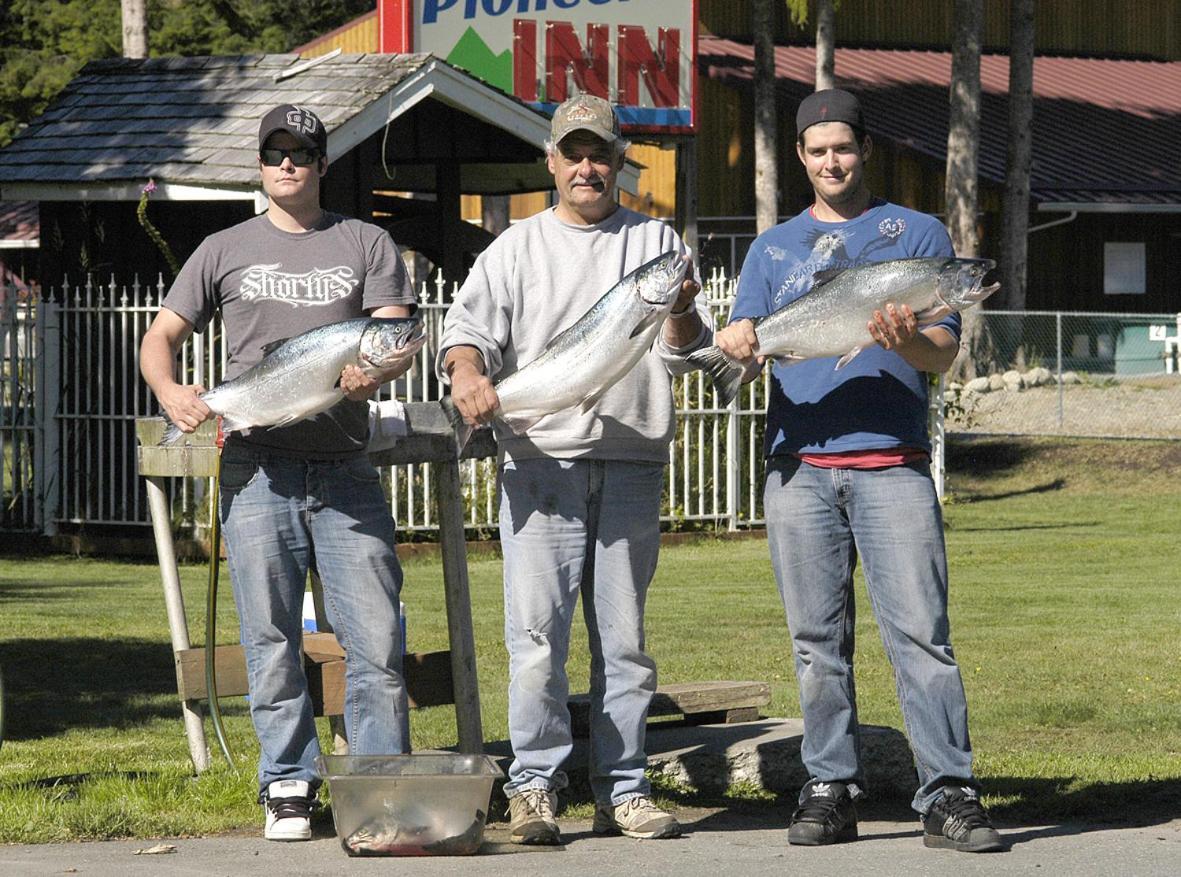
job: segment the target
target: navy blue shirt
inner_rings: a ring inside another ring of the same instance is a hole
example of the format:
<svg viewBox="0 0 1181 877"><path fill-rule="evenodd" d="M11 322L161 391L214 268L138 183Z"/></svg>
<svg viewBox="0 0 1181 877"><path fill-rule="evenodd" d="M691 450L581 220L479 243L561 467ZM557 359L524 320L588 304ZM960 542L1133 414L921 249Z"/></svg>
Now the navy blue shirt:
<svg viewBox="0 0 1181 877"><path fill-rule="evenodd" d="M872 344L840 370L835 369L837 357L806 360L790 365L773 364L771 395L767 408L765 455L815 454L910 447L931 450L927 424L927 377L894 352ZM731 321L766 316L811 290L815 272L901 258L955 255L946 229L932 216L876 199L867 211L853 220L825 223L814 218L809 209L760 235L752 244L742 268ZM960 316L954 313L937 324L960 338Z"/></svg>

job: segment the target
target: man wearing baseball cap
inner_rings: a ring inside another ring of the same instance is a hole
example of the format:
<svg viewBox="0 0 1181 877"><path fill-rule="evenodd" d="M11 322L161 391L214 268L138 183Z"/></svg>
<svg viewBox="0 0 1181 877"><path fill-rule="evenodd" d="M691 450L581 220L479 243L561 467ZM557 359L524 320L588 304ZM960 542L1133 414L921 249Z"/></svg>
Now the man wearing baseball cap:
<svg viewBox="0 0 1181 877"><path fill-rule="evenodd" d="M545 156L557 190L557 205L510 227L481 254L447 314L438 359L439 378L450 384L453 406L471 426L493 423L499 446L499 523L504 562L505 636L509 659L509 731L514 757L504 791L509 798L512 842L527 844L560 844L556 794L568 785L561 767L572 751L566 668L572 622L580 592L591 652L590 707L590 780L596 803L593 830L644 839L675 837L681 832L676 819L653 802L646 772L645 731L649 702L656 685L655 663L644 651L643 605L657 562L662 485L674 426L669 369L684 368L679 355L706 343L712 334L694 301L700 286L686 279L652 351L588 409L558 412L517 433L495 418L499 403L494 384L539 356L553 338L576 321L621 278L653 258L685 246L669 226L617 204L616 185L627 147L613 106L603 98L580 93L555 109Z"/></svg>
<svg viewBox="0 0 1181 877"><path fill-rule="evenodd" d="M927 432L928 376L948 370L958 351L960 319L957 313L921 328L909 307L889 304L866 325L867 340L877 342L837 370L835 358L772 365L766 428L764 505L771 558L791 633L805 730L801 756L811 777L801 791L788 834L790 844L823 845L857 838L856 800L865 787L853 684L854 570L860 556L870 597L895 675L901 709L918 772L919 786L912 803L923 821L925 846L978 853L1004 848L979 799L979 786L973 774L964 688L951 645L947 607L948 577L940 506L929 470L931 443ZM872 197L863 173L873 149L858 98L846 90L828 89L806 96L797 112L797 153L814 190L813 203L802 213L762 234L751 247L742 270L730 325L716 333L716 344L735 361L761 363L755 321L809 292L817 275L880 260L954 256L948 233L936 218Z"/></svg>
<svg viewBox="0 0 1181 877"><path fill-rule="evenodd" d="M408 752L407 698L402 673L402 643L398 604L403 575L395 553L393 521L377 473L367 457L368 399L381 384L405 372L413 362L410 356L375 381L350 365L339 378L347 397L321 415L289 425L230 434L222 453L220 514L247 664L253 723L260 746L258 789L265 812L264 837L278 841L308 840L319 778L313 763L320 749L301 658L303 591L314 558L334 628L347 654L345 725L351 755ZM398 247L379 226L322 210L319 184L327 169L327 133L321 119L307 106L284 104L264 114L258 132L258 166L269 209L265 213L206 238L182 268L144 338L140 369L167 416L186 433L214 415L199 397L205 388L175 381L176 353L194 331L203 331L216 311L220 311L229 351L226 380L257 364L273 344L328 323L364 316L408 317L417 305Z"/></svg>

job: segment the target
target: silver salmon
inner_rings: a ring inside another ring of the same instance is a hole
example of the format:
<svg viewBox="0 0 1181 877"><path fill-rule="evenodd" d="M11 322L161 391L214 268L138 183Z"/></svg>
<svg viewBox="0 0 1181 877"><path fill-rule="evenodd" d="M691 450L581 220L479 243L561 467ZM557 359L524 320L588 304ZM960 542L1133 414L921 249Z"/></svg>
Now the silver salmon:
<svg viewBox="0 0 1181 877"><path fill-rule="evenodd" d="M551 340L539 356L494 385L500 404L496 417L519 435L545 416L574 406L586 413L610 387L626 375L652 346L679 293L689 265L686 258L672 250L640 266L620 280L574 324ZM448 397L445 403L461 451L474 428L465 424Z"/></svg>
<svg viewBox="0 0 1181 877"><path fill-rule="evenodd" d="M222 417L222 430L227 433L254 427L284 426L316 415L333 406L345 396L338 382L345 366L353 364L372 377L413 356L425 342L425 328L419 316L404 318L355 318L325 325L272 345L261 361L237 377L199 396L211 410ZM164 445L177 441L183 432L170 423L160 443Z"/></svg>
<svg viewBox="0 0 1181 877"><path fill-rule="evenodd" d="M839 370L863 350L876 344L866 328L875 311L882 310L889 304L910 306L921 326L931 324L983 300L999 289L999 283L982 287L984 276L997 265L994 260L941 257L922 257L876 262L845 269L817 272L812 289L771 314L754 320L759 354L784 365L812 358L840 357L835 366ZM687 361L708 372L722 406L728 405L738 392L745 369L714 346L688 354Z"/></svg>

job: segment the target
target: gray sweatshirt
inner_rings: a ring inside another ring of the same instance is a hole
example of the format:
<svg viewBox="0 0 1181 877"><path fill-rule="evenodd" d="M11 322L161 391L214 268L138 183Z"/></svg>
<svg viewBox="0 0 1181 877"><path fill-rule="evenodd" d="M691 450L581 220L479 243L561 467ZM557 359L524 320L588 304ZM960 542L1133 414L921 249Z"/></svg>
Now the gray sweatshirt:
<svg viewBox="0 0 1181 877"><path fill-rule="evenodd" d="M613 285L642 264L672 249L686 254L684 243L668 225L621 206L604 221L590 227L563 224L550 208L510 227L480 255L446 315L437 362L439 377L447 381L442 365L449 347L468 345L480 350L489 376L496 383L539 357L550 340L579 320ZM499 420L494 425L502 461L543 457L599 459L667 463L675 422L669 375L688 371L681 356L713 340L708 311L699 307L705 329L692 344L678 350L671 350L660 337L653 349L585 414L574 408L546 416L522 435L515 435Z"/></svg>

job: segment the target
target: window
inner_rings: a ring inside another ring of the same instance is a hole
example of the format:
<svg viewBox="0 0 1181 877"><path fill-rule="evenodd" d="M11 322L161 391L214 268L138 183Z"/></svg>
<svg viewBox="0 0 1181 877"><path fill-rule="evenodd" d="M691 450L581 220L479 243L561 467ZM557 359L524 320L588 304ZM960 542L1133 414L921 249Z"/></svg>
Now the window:
<svg viewBox="0 0 1181 877"><path fill-rule="evenodd" d="M1107 242L1104 248L1104 293L1108 295L1141 294L1146 293L1146 247L1144 243Z"/></svg>

